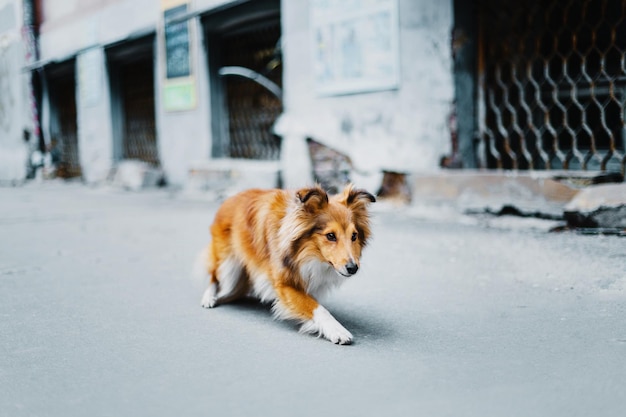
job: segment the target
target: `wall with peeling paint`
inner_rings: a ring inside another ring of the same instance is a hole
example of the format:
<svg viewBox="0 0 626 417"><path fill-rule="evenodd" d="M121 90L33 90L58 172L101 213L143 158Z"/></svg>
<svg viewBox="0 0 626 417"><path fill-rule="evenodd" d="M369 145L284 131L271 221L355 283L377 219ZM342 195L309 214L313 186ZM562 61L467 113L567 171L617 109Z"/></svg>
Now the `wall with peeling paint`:
<svg viewBox="0 0 626 417"><path fill-rule="evenodd" d="M451 1L417 0L399 0L400 85L396 90L322 97L316 95L314 83L309 3L305 0L282 1L285 112L275 127L283 139L283 157L286 186L295 185L310 180L310 171L302 168L307 162L306 147L303 143L305 137L311 137L348 154L359 171L375 173L383 169L407 172L433 171L437 169L440 157L449 151L450 143L447 122L454 94L450 42L453 14Z"/></svg>

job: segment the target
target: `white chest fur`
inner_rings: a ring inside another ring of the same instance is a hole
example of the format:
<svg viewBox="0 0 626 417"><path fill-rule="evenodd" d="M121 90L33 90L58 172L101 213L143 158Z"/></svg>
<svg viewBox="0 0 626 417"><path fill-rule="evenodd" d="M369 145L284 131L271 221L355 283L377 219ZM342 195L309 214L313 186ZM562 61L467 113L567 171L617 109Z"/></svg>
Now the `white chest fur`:
<svg viewBox="0 0 626 417"><path fill-rule="evenodd" d="M300 269L300 274L307 286L305 291L315 298L322 297L329 291L341 285L346 279L338 274L333 267L326 263L317 260L313 260L304 264Z"/></svg>

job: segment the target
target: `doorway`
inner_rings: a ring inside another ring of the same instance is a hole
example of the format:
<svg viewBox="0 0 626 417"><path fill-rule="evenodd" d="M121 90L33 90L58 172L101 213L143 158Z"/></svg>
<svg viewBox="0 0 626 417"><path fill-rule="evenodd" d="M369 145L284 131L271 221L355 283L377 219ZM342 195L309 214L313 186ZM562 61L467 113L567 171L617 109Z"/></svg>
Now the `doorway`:
<svg viewBox="0 0 626 417"><path fill-rule="evenodd" d="M115 160L133 159L143 161L155 166L159 165L155 116L154 57L154 35L126 42L110 47L107 51L107 58L109 67L114 135L114 156Z"/></svg>
<svg viewBox="0 0 626 417"><path fill-rule="evenodd" d="M212 156L261 160L278 160L280 156L280 138L272 133L272 126L282 111L282 78L280 2L267 0L248 3L227 9L204 18L203 22L206 32L211 82L211 101L213 141Z"/></svg>
<svg viewBox="0 0 626 417"><path fill-rule="evenodd" d="M75 60L69 60L46 68L47 84L49 89L50 109L50 139L49 150L53 164L56 168L55 176L62 178L81 177L81 169L79 156L77 126L76 91Z"/></svg>

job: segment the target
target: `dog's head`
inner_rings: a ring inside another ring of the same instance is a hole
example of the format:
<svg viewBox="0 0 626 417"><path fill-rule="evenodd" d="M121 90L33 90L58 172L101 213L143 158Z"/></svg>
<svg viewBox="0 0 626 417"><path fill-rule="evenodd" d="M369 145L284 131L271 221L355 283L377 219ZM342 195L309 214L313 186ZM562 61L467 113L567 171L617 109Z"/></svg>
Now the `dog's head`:
<svg viewBox="0 0 626 417"><path fill-rule="evenodd" d="M370 238L371 233L368 209L369 204L376 201L375 197L367 191L355 188L350 184L344 188L343 192L329 197L325 191L319 186L299 190L296 194L300 207L300 219L307 224L305 235L298 239L302 253L306 257L314 257L331 265L338 274L347 277L354 275L359 270L361 253Z"/></svg>

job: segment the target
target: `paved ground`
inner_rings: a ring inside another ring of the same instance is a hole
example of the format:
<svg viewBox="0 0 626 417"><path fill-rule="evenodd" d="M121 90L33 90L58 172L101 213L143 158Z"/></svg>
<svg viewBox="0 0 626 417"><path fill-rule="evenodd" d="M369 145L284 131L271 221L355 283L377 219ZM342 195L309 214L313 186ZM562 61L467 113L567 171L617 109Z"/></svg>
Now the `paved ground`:
<svg viewBox="0 0 626 417"><path fill-rule="evenodd" d="M324 304L356 337L354 345L344 347L295 332L292 324L273 322L267 308L250 301L208 311L199 307L201 292L187 277L196 252L206 242L215 204L173 198L165 192L130 193L72 185L48 184L0 189L0 416L324 416L622 416L626 401L626 242L623 238L549 233L529 228L489 227L469 221L421 220L398 211L383 210L375 214L375 236L363 259L362 270Z"/></svg>

